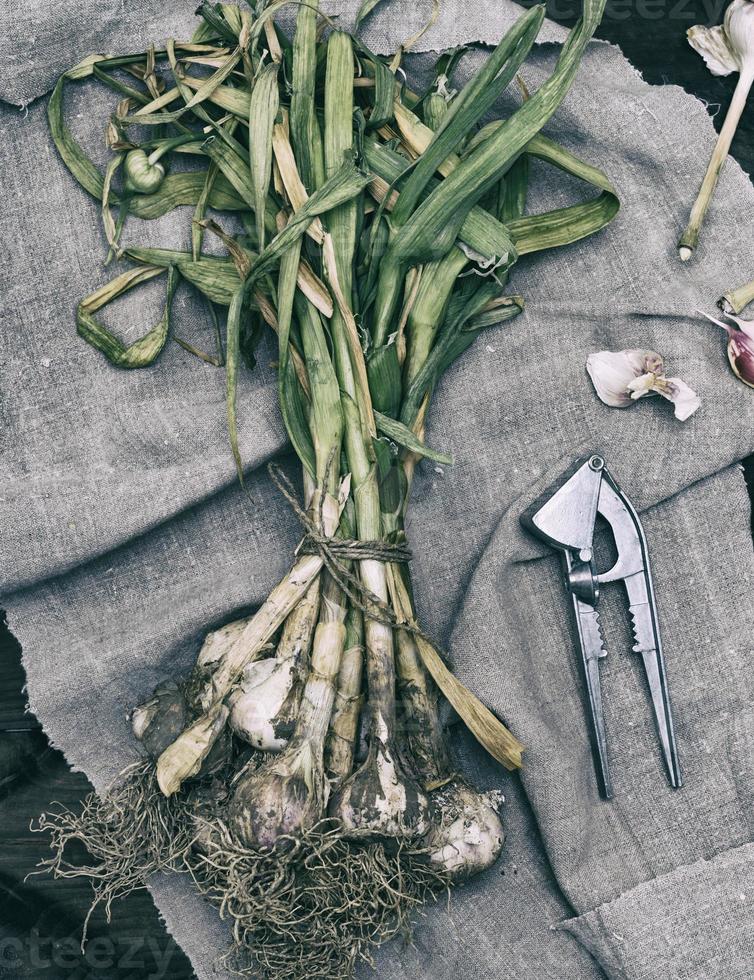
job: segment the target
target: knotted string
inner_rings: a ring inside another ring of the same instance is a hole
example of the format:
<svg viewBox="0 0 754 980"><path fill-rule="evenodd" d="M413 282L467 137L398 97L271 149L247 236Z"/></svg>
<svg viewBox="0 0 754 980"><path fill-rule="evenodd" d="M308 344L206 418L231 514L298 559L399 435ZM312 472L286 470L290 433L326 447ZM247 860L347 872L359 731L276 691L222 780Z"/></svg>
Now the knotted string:
<svg viewBox="0 0 754 980"><path fill-rule="evenodd" d="M300 506L292 483L277 465L270 463L267 468L271 480L287 502L307 533L296 550L297 554L314 554L320 557L324 566L344 593L364 615L387 626L395 627L428 639L420 628L410 623L400 622L391 607L365 586L349 567L352 561L374 560L386 563L401 563L410 561L412 554L406 542L389 542L381 540L364 541L328 536L321 531L324 494L320 501L320 509L317 522Z"/></svg>

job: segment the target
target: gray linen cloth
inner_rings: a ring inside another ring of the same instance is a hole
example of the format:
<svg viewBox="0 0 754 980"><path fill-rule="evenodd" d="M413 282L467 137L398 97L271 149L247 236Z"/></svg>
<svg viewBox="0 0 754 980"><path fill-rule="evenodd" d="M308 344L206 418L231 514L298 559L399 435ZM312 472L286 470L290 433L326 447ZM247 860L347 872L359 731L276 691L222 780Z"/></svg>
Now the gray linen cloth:
<svg viewBox="0 0 754 980"><path fill-rule="evenodd" d="M753 975L754 879L751 854L754 727L751 667L754 569L746 494L737 461L754 449L752 393L729 374L721 333L693 314L752 272L730 238L749 243L754 235L754 189L735 163L726 166L696 262L681 267L673 248L715 137L704 107L675 87L648 87L613 47L591 44L574 88L546 132L606 171L619 189L623 210L606 232L571 247L520 261L510 287L528 300L525 315L480 339L437 391L427 439L455 456L454 468L421 467L410 522L417 594L424 623L450 652L459 675L507 720L528 747L523 778L507 775L460 735L458 749L479 784L505 790L508 840L500 865L435 907L418 924L414 947L388 946L377 958L380 977L569 978L639 980L749 978ZM268 348L239 391L241 449L249 470L250 499L237 489L225 434L223 377L172 344L150 369L128 374L114 370L74 335L74 304L107 278L98 205L75 186L50 145L42 99L24 111L3 106L1 231L9 258L4 302L1 595L24 651L30 702L54 744L102 790L136 752L125 715L161 678L189 667L204 631L256 606L285 569L300 530L264 474L263 463L285 448ZM616 797L610 804L597 799L581 703L581 683L556 563L518 528L520 511L576 456L599 449L646 521L687 785L675 793L666 786L622 602L606 590L603 619L610 654L602 672ZM188 36L193 5L79 3L65 9L38 0L22 10L5 0L0 6L5 98L21 105L47 91L60 71L92 50L123 51L166 35ZM702 396L702 409L684 425L659 398L617 412L598 403L583 369L591 350L651 347ZM215 960L227 941L225 927L182 878L157 880L151 888L166 922L202 977L217 976ZM419 43L422 51L473 39L495 42L518 10L513 3L448 3L438 24ZM109 101L94 102L90 85L72 88L67 118L99 156ZM119 301L108 318L133 336L159 316L159 285ZM388 6L370 22L369 43L384 51L418 26L428 11L406 4L406 27ZM175 306L175 332L206 348L212 339L205 311L183 287ZM188 213L125 229L129 240L186 246ZM536 167L532 207L570 203L580 192ZM532 89L553 69L557 47L537 47L523 73ZM349 23L357 4L331 4ZM558 40L564 32L549 24L544 39Z"/></svg>

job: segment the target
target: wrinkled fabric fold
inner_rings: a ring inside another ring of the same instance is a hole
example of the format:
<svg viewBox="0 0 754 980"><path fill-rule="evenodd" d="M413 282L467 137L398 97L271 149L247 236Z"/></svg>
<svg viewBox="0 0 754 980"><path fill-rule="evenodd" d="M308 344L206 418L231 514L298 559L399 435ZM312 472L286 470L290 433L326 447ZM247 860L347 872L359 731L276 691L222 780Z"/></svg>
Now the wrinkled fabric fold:
<svg viewBox="0 0 754 980"><path fill-rule="evenodd" d="M557 927L576 937L599 962L610 980L713 980L749 980L754 966L754 844L748 844L716 856L710 860L682 866L657 879L644 883L590 912L562 923Z"/></svg>

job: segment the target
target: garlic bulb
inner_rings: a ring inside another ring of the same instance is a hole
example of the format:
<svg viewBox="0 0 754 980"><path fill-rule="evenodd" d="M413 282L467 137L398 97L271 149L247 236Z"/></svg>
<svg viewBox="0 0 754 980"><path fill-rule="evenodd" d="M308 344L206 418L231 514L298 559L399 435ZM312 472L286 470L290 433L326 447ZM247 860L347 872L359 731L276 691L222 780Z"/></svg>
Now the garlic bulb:
<svg viewBox="0 0 754 980"><path fill-rule="evenodd" d="M598 395L603 402L611 407L624 408L646 395L657 394L673 403L675 417L680 421L686 421L702 404L695 392L679 378L669 378L665 376L663 358L657 353L649 350L631 349L617 352L603 351L592 354L587 358L586 368Z"/></svg>
<svg viewBox="0 0 754 980"><path fill-rule="evenodd" d="M324 777L321 753L311 740L305 738L289 744L285 752L260 769L239 779L231 800L228 813L230 826L237 837L250 846L265 848L272 848L281 837L302 832L314 826L322 816L327 800L328 784Z"/></svg>
<svg viewBox="0 0 754 980"><path fill-rule="evenodd" d="M733 0L726 11L723 25L710 28L699 26L691 27L687 33L690 44L704 59L711 72L721 77L737 71L740 75L729 110L719 136L687 226L679 242L679 255L682 261L689 261L698 242L700 231L754 80L754 0Z"/></svg>
<svg viewBox="0 0 754 980"><path fill-rule="evenodd" d="M367 759L357 771L337 789L330 804L328 814L340 821L347 836L354 838L386 837L399 838L410 838L422 836L430 829L429 798L413 777L406 773L391 738L384 738L385 732L377 733L373 729L370 733L370 745Z"/></svg>
<svg viewBox="0 0 754 980"><path fill-rule="evenodd" d="M499 858L505 838L504 830L497 811L503 801L500 793L479 793L461 779L456 779L432 794L432 801L435 817L433 824L425 838L425 843L430 849L429 861L434 866L448 873L453 880L463 880L489 868Z"/></svg>

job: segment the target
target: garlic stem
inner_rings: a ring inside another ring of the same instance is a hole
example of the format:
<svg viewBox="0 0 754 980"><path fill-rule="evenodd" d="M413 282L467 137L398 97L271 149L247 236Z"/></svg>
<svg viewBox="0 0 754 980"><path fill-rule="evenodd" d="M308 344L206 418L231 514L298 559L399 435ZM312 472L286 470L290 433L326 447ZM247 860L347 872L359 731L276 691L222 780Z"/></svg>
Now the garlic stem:
<svg viewBox="0 0 754 980"><path fill-rule="evenodd" d="M364 835L412 836L426 823L426 800L412 779L403 772L393 745L395 729L395 672L392 627L368 615L364 624L370 720L370 747L366 762L340 786L331 803L330 814L340 820L347 834ZM328 279L337 302L331 322L331 333L345 426L344 445L353 483L357 536L363 542L382 538L380 495L373 446L374 424L365 361L350 306L357 229L355 211L350 202L328 215L323 252ZM346 35L334 31L328 42L325 88L324 143L326 173L334 173L353 144L352 113L352 81L354 70L352 42ZM359 577L366 591L385 604L388 599L386 566L378 560L366 559L359 562Z"/></svg>
<svg viewBox="0 0 754 980"><path fill-rule="evenodd" d="M701 228L743 111L754 80L754 60L748 58L741 70L730 107L716 144L698 195L691 212L689 222L678 243L680 260L687 262L698 244Z"/></svg>
<svg viewBox="0 0 754 980"><path fill-rule="evenodd" d="M368 756L362 766L340 786L331 803L330 814L340 820L347 834L361 836L413 837L427 826L427 799L413 780L403 769L395 748L394 739L396 725L394 648L392 626L368 615L364 623L370 722ZM352 477L358 536L362 541L382 538L382 520L376 467L371 459L355 397L355 381L350 349L341 320L333 317L333 337L343 400L346 450ZM387 572L384 563L370 558L358 562L361 581L367 591L385 604L388 600Z"/></svg>
<svg viewBox="0 0 754 980"><path fill-rule="evenodd" d="M161 159L164 154L182 145L192 142L196 142L199 138L195 132L189 132L161 142L147 157L147 162L152 166Z"/></svg>
<svg viewBox="0 0 754 980"><path fill-rule="evenodd" d="M754 301L754 280L734 289L729 291L720 298L718 305L725 313L740 314L748 304Z"/></svg>
<svg viewBox="0 0 754 980"><path fill-rule="evenodd" d="M345 646L338 677L337 689L326 746L326 769L331 779L337 783L351 775L360 713L363 701L362 686L364 654L363 635L363 618L360 610L352 607L347 612Z"/></svg>
<svg viewBox="0 0 754 980"><path fill-rule="evenodd" d="M208 706L204 702L218 703L226 697L241 675L245 666L255 658L258 650L269 641L289 614L301 600L322 568L322 559L317 555L307 555L298 559L293 567L270 594L225 656L210 681L202 703L206 711Z"/></svg>
<svg viewBox="0 0 754 980"><path fill-rule="evenodd" d="M457 880L465 879L490 867L500 855L505 836L497 810L499 794L482 794L454 773L438 708L438 691L422 662L412 635L408 631L397 629L397 670L404 707L403 715L409 725L406 735L414 766L425 789L431 791L432 819L423 840L429 850L429 862ZM416 620L409 589L404 581L396 588L402 570L394 564L391 568L392 597L399 619L408 622Z"/></svg>
<svg viewBox="0 0 754 980"><path fill-rule="evenodd" d="M411 751L411 756L425 789L430 790L446 781L453 771L438 712L438 689L423 667L414 638L406 631L396 630L396 665L403 723L406 727L406 739Z"/></svg>
<svg viewBox="0 0 754 980"><path fill-rule="evenodd" d="M366 661L370 716L369 751L366 761L337 791L331 803L330 814L340 820L346 833L355 837L370 836L413 837L424 832L428 823L427 800L411 776L404 772L394 744L396 724L395 699L395 666L392 628L385 623L368 616L365 623ZM375 467L369 459L360 421L350 409L355 403L346 404L346 443L353 481L358 533L360 540L380 538L382 534L379 493ZM361 581L367 590L385 604L388 599L386 566L377 560L366 559L359 563Z"/></svg>

